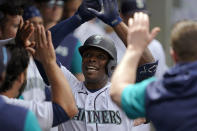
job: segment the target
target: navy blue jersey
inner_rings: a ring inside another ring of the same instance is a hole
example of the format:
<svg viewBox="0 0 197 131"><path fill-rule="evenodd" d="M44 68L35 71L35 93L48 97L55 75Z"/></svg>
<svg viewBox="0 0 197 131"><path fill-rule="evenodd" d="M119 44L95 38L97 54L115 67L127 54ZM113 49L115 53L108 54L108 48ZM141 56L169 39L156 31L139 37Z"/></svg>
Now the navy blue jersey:
<svg viewBox="0 0 197 131"><path fill-rule="evenodd" d="M197 129L197 93L197 62L192 62L194 63L186 63L178 64L166 73L164 75L163 79L153 82L146 88L146 99L145 97L146 103L146 114L147 118L151 120L153 123L156 129L160 131L196 131Z"/></svg>
<svg viewBox="0 0 197 131"><path fill-rule="evenodd" d="M32 112L26 109L21 107L8 104L5 103L1 97L0 98L0 130L5 131L41 131L41 130L39 126L36 118Z"/></svg>

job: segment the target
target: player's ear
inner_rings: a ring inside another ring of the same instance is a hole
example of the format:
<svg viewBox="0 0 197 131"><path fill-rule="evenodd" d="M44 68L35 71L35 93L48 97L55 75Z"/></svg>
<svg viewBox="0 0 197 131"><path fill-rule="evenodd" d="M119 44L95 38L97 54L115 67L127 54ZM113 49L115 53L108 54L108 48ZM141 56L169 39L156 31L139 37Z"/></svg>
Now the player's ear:
<svg viewBox="0 0 197 131"><path fill-rule="evenodd" d="M22 82L23 84L26 76L25 71L21 73L17 78L17 82L22 84Z"/></svg>
<svg viewBox="0 0 197 131"><path fill-rule="evenodd" d="M179 59L177 53L173 50L175 49L170 48L170 54L172 58L175 63L179 62Z"/></svg>

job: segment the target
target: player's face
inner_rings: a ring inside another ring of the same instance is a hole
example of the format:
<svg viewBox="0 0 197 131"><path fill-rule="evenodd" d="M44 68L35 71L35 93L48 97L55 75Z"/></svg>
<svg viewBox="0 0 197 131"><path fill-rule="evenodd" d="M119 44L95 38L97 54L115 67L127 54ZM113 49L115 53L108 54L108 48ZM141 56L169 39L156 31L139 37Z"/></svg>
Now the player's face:
<svg viewBox="0 0 197 131"><path fill-rule="evenodd" d="M42 15L44 19L44 21L53 22L57 22L61 19L63 11L63 9L64 1L62 0L51 0L48 2L43 3L41 10Z"/></svg>
<svg viewBox="0 0 197 131"><path fill-rule="evenodd" d="M1 37L0 39L6 39L15 37L20 23L21 20L22 22L22 16L18 15L13 16L9 15L7 15L6 18L7 19L5 23L1 29Z"/></svg>
<svg viewBox="0 0 197 131"><path fill-rule="evenodd" d="M33 27L35 27L39 25L41 25L39 26L43 25L43 21L42 17L33 17L28 20L35 26ZM35 33L33 33L30 39L30 41L35 41L35 39L34 36L35 38L34 34Z"/></svg>
<svg viewBox="0 0 197 131"><path fill-rule="evenodd" d="M82 57L83 57L82 63L82 67L83 73L85 77L85 81L90 82L96 82L105 81L107 77L106 70L105 71L106 67L105 69L107 63L109 59L109 55L104 51L98 48L90 48L84 52Z"/></svg>

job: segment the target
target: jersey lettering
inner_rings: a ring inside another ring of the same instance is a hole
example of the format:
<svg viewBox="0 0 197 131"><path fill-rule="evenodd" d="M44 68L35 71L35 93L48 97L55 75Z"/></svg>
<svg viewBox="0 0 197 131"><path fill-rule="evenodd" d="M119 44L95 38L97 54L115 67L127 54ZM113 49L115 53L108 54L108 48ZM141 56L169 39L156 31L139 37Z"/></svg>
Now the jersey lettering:
<svg viewBox="0 0 197 131"><path fill-rule="evenodd" d="M97 110L86 110L82 108L78 108L79 112L78 113L73 119L73 120L82 121L89 123L106 124L115 124L120 125L122 121L120 115L119 111L107 110L101 110L103 111Z"/></svg>

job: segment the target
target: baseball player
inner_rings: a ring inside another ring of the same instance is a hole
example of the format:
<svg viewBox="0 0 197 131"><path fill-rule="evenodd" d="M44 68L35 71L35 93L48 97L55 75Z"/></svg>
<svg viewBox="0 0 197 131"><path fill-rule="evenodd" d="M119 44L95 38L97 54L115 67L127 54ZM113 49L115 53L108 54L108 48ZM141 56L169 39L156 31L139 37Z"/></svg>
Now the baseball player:
<svg viewBox="0 0 197 131"><path fill-rule="evenodd" d="M73 94L74 95L79 112L73 119L59 126L59 130L67 130L71 131L76 130L91 130L95 131L102 130L131 130L132 126L132 121L126 117L120 108L113 103L109 95L110 84L109 79L116 65L117 57L117 53L114 45L112 41L102 36L98 35L94 35L87 39L84 46L80 47L80 53L82 57L82 69L85 77L85 81L83 82L78 81L65 67L61 66L65 76L69 82L71 86ZM87 13L88 12L84 13L83 11L80 12L80 7L78 12L72 17L65 21L63 21L58 24L51 29L52 33L54 47L58 46L62 39L68 32L77 27L82 23L93 17ZM155 72L155 68L158 63L146 64L147 63L154 62L154 60L148 52L144 53L145 58L142 58L141 64L143 68L138 73L139 78L153 76ZM124 40L126 41L127 28L120 18L118 13L114 16L109 14L105 17L106 22L115 28L115 29ZM47 78L44 73L39 64L37 63L38 68L45 82L47 83ZM107 0L106 4L110 6L110 0ZM114 3L111 3L116 5L115 1L111 1ZM69 23L70 20L73 23ZM153 69L151 71L150 67ZM113 12L116 13L116 11Z"/></svg>
<svg viewBox="0 0 197 131"><path fill-rule="evenodd" d="M129 23L130 23L128 40L129 45L126 53L121 64L117 68L112 79L112 83L111 94L113 101L117 103L126 113L128 117L132 118L143 117L145 116L150 119L153 123L156 129L160 131L191 130L195 131L197 128L196 124L197 120L194 116L197 114L196 109L197 108L196 103L196 91L197 93L196 85L197 85L196 81L197 53L196 54L197 46L196 47L197 40L196 36L197 32L197 21L185 20L181 21L175 24L171 34L171 43L172 47L171 54L174 61L177 64L164 74L162 79L151 78L137 84L134 84L135 78L135 70L137 67L138 62L144 49L155 36L158 29L156 28L149 34L149 20L147 15L142 13L134 14L134 19L131 19ZM124 74L124 77L118 77L122 74ZM117 78L119 80L117 83ZM132 38L135 36L135 39Z"/></svg>
<svg viewBox="0 0 197 131"><path fill-rule="evenodd" d="M82 67L83 73L85 77L85 81L83 82L78 81L65 67L61 66L65 76L69 82L71 86L74 97L75 95L76 104L78 108L79 112L72 120L70 120L59 126L59 130L67 130L71 131L86 130L96 131L100 130L104 131L111 130L124 130L128 131L132 129L132 122L119 107L114 104L111 99L109 94L109 90L111 85L109 81L112 73L117 63L117 53L113 42L109 39L99 35L94 35L87 39L83 46L80 47L79 50L82 57ZM125 26L122 22L117 15L118 19L114 18L110 20L117 20L115 23L111 21L111 25L117 28ZM144 75L146 77L154 75L155 70L148 72L150 71L142 70L149 75ZM149 69L149 67L145 63L143 70L145 67ZM139 70L138 75L143 76L143 72L142 74ZM122 28L115 30L120 33ZM53 39L53 42L58 43L56 39ZM44 76L43 72L44 71L40 70L42 76ZM151 67L157 65L154 62ZM150 63L153 59L148 59ZM55 31L59 32L62 28L58 30ZM47 81L45 76L43 79ZM56 32L53 36L58 34ZM110 3L108 0L108 6ZM73 19L74 15L71 19Z"/></svg>
<svg viewBox="0 0 197 131"><path fill-rule="evenodd" d="M0 97L0 129L6 131L41 131L40 127L37 120L35 116L30 110L17 106L12 105L5 103L5 102L1 96ZM4 78L3 77L3 73L6 69L7 64L10 60L10 54L8 50L4 46L0 46L0 83L2 83Z"/></svg>
<svg viewBox="0 0 197 131"><path fill-rule="evenodd" d="M71 86L74 97L75 95L76 104L78 108L79 112L72 120L70 120L59 126L59 131L64 130L62 131L70 130L68 131L87 130L96 131L100 130L104 131L111 130L131 130L133 125L132 126L132 122L115 103L113 103L111 99L109 94L109 90L111 85L109 81L110 75L111 77L112 72L116 65L117 58L117 54L116 49L113 42L109 39L99 35L94 35L87 39L83 46L79 48L80 53L82 56L82 69L85 77L85 81L83 82L78 81L65 67L61 66L62 71L64 72L64 76L68 79L69 83Z"/></svg>

